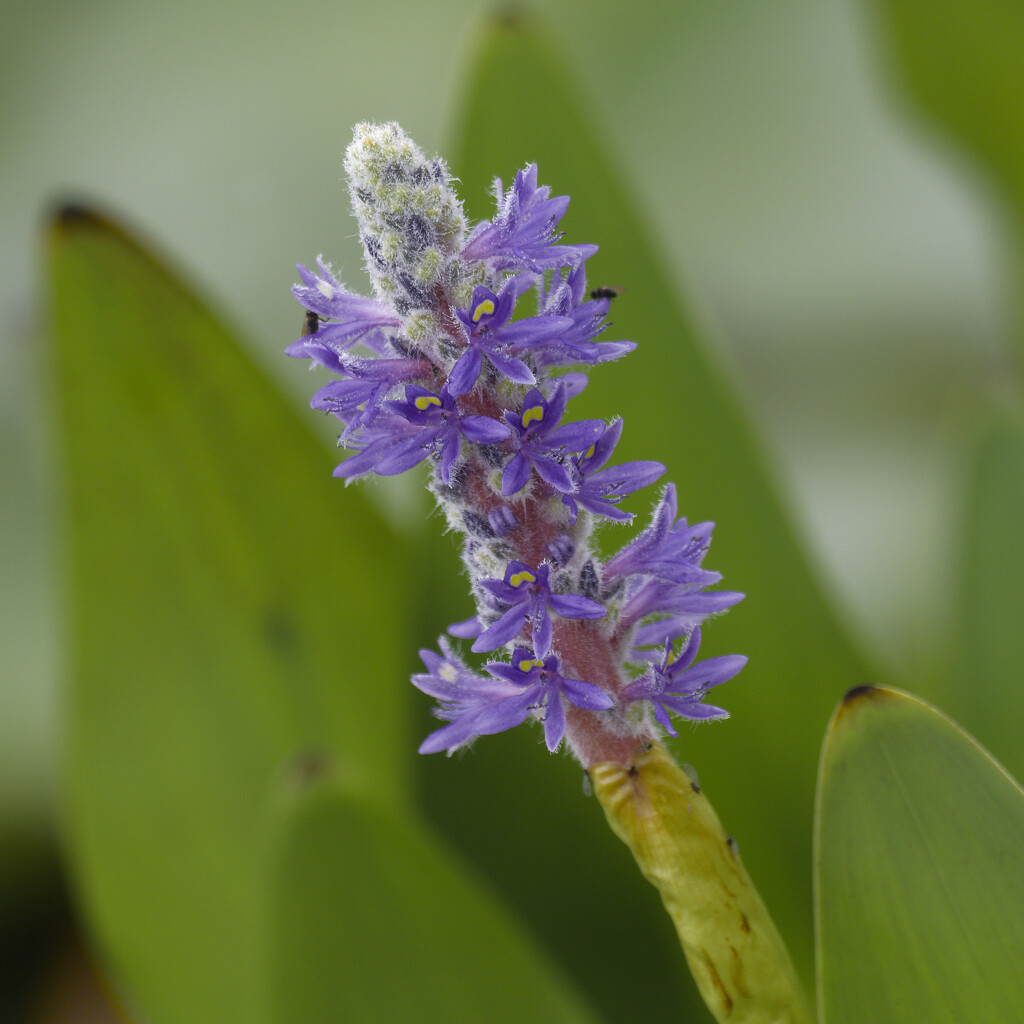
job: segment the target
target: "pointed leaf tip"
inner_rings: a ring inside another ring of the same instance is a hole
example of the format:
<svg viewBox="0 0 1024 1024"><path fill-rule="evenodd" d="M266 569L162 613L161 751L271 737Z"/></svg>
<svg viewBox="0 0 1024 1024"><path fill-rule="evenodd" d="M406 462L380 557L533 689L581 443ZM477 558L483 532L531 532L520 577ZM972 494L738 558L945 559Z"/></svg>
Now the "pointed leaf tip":
<svg viewBox="0 0 1024 1024"><path fill-rule="evenodd" d="M110 234L123 236L124 232L110 219L93 206L85 202L73 201L58 202L52 210L47 220L47 226L52 236L58 236L85 229Z"/></svg>
<svg viewBox="0 0 1024 1024"><path fill-rule="evenodd" d="M850 705L863 700L873 699L878 697L882 691L879 688L869 684L865 684L850 689L844 696L842 703L845 705Z"/></svg>
<svg viewBox="0 0 1024 1024"><path fill-rule="evenodd" d="M835 711L832 722L833 729L842 721L863 708L870 706L878 707L894 700L898 700L901 695L894 690L869 684L864 684L852 688L846 692Z"/></svg>
<svg viewBox="0 0 1024 1024"><path fill-rule="evenodd" d="M869 702L877 704L899 698L900 694L895 690L870 684L864 684L850 689L844 696L840 704L840 710L849 709Z"/></svg>
<svg viewBox="0 0 1024 1024"><path fill-rule="evenodd" d="M519 3L510 2L496 5L489 14L489 21L495 28L510 30L521 30L528 27L533 19L525 6Z"/></svg>
<svg viewBox="0 0 1024 1024"><path fill-rule="evenodd" d="M68 239L81 233L89 233L118 240L125 246L152 260L154 259L133 233L124 227L114 218L102 212L96 207L84 202L68 201L55 205L46 225L50 241Z"/></svg>
<svg viewBox="0 0 1024 1024"><path fill-rule="evenodd" d="M83 204L72 202L68 202L57 207L52 217L53 222L58 225L76 226L83 223L94 224L100 222L101 218L96 211Z"/></svg>

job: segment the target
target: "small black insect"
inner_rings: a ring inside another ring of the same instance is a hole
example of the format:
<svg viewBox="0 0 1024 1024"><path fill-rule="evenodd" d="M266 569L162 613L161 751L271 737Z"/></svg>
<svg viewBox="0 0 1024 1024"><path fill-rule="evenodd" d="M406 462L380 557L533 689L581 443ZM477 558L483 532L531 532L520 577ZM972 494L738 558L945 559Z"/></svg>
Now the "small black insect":
<svg viewBox="0 0 1024 1024"><path fill-rule="evenodd" d="M613 299L622 294L623 289L615 286L604 286L593 289L589 294L592 300L607 299Z"/></svg>
<svg viewBox="0 0 1024 1024"><path fill-rule="evenodd" d="M318 332L320 323L323 322L323 318L311 310L307 310L303 321L302 332L302 337L310 336Z"/></svg>

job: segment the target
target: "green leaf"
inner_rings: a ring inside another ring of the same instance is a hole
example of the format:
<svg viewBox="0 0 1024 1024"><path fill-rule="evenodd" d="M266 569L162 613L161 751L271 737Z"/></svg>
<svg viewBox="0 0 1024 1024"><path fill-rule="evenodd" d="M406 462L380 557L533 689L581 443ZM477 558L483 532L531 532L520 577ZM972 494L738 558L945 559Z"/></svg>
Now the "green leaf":
<svg viewBox="0 0 1024 1024"><path fill-rule="evenodd" d="M330 457L231 335L190 290L119 228L87 211L70 207L52 224L46 268L52 336L49 353L62 459L70 578L68 592L70 687L66 706L67 750L65 783L72 864L91 922L133 998L152 1022L258 1022L260 917L254 847L274 780L328 752L356 789L393 804L405 793L403 697L409 681L399 634L406 595L397 585L405 552L360 498L330 478Z"/></svg>
<svg viewBox="0 0 1024 1024"><path fill-rule="evenodd" d="M585 1024L595 1019L486 892L424 832L350 794L328 776L288 801L271 848L271 998L273 1024L336 1024L340 1021L379 1022L485 1021L497 1024L537 1021Z"/></svg>
<svg viewBox="0 0 1024 1024"><path fill-rule="evenodd" d="M562 225L566 242L594 242L602 248L588 264L588 286L620 285L607 338L635 339L639 349L618 363L594 369L588 390L571 404L569 419L623 414L626 429L615 459L658 459L680 487L680 511L692 520L718 523L707 566L725 573L725 586L746 592L747 601L704 631L708 654L745 653L751 658L744 675L718 696L734 717L725 726L688 731L673 747L682 760L696 765L805 977L812 969L810 858L814 773L820 736L838 693L873 675L832 614L770 479L752 428L690 307L638 211L657 209L657 197L634 196L609 161L593 129L593 112L577 95L564 62L528 21L506 18L477 40L456 143L447 155L473 217L494 215L486 194L491 177L500 176L508 187L516 170L536 160L541 182L573 199ZM586 978L613 1020L629 1016L632 990L623 991L607 939L621 914L640 914L645 934L662 936L666 947L623 951L631 978L661 1012L672 1012L691 993L669 930L660 931L658 900L632 886L630 861L610 846L595 806L580 799L579 781L570 766L546 759L531 735L483 739L461 765L433 761L421 767L430 812L495 886L512 895L547 943L581 980ZM538 846L547 851L529 885L522 887L522 871ZM626 540L626 531L609 526L600 541L608 555ZM548 866L548 857L572 857L573 882ZM643 520L654 490L623 503ZM462 814L467 805L477 809L471 820Z"/></svg>
<svg viewBox="0 0 1024 1024"><path fill-rule="evenodd" d="M991 1024L1019 1022L1024 993L1020 967L1024 960L1024 792L976 742L942 714L914 697L892 690L864 687L851 691L835 714L821 757L816 844L816 903L822 1024L985 1022Z"/></svg>
<svg viewBox="0 0 1024 1024"><path fill-rule="evenodd" d="M966 496L959 536L963 541L954 619L959 629L952 673L955 683L944 702L956 719L982 736L1015 777L1024 774L1024 753L1020 741L1022 718L1019 688L1011 682L1019 678L1024 659L1024 631L1019 620L1024 603L1024 536L1021 529L1021 513L1024 508L1024 418L1019 408L1006 407L993 410L971 441L969 473L963 491Z"/></svg>

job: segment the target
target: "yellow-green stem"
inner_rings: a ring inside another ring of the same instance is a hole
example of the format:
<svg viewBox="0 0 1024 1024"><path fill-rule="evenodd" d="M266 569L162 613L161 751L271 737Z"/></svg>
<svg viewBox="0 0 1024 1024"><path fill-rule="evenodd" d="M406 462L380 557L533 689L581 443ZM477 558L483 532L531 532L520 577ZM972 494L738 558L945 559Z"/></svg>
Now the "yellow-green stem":
<svg viewBox="0 0 1024 1024"><path fill-rule="evenodd" d="M813 1020L784 944L738 856L735 847L697 783L684 773L661 744L651 743L639 747L628 763L600 762L588 768L593 786L613 830L630 848L643 874L658 890L673 921L698 989L717 1021L730 1024L812 1024Z"/></svg>

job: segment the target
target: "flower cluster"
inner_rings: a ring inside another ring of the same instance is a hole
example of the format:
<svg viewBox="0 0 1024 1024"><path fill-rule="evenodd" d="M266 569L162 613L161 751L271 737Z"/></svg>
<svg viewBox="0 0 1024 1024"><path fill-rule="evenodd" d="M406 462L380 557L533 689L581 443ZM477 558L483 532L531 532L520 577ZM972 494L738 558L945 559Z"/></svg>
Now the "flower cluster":
<svg viewBox="0 0 1024 1024"><path fill-rule="evenodd" d="M413 676L415 686L440 701L435 714L447 723L423 742L421 753L448 750L539 717L549 750L566 739L584 765L615 758L657 734L659 724L675 735L670 713L693 721L724 717L727 712L702 702L707 689L736 675L747 659L735 655L696 662L702 621L742 599L739 593L708 589L721 577L701 567L713 526L678 519L675 488L666 486L647 529L605 561L592 544L595 524L631 520L620 499L656 481L665 471L657 461L636 461L608 466L623 429L622 419L565 422L567 405L588 384L584 368L617 359L635 349L634 342L602 340L613 289L587 290L585 265L596 246L563 244L557 227L570 201L538 185L536 165L524 167L507 190L495 181L496 216L470 230L444 162L427 159L396 124L360 124L344 160L374 298L352 294L320 259L315 272L302 266L294 295L307 311L303 336L286 351L321 365L336 376L313 397L312 406L331 413L343 424L338 443L353 452L334 472L346 481L372 473L388 477L425 462L431 469L431 488L452 527L465 535L463 556L477 606L474 617L449 628L453 636L472 641L471 651L497 657L475 671L443 637L440 652L421 651L426 672ZM532 292L532 310L521 309Z"/></svg>

